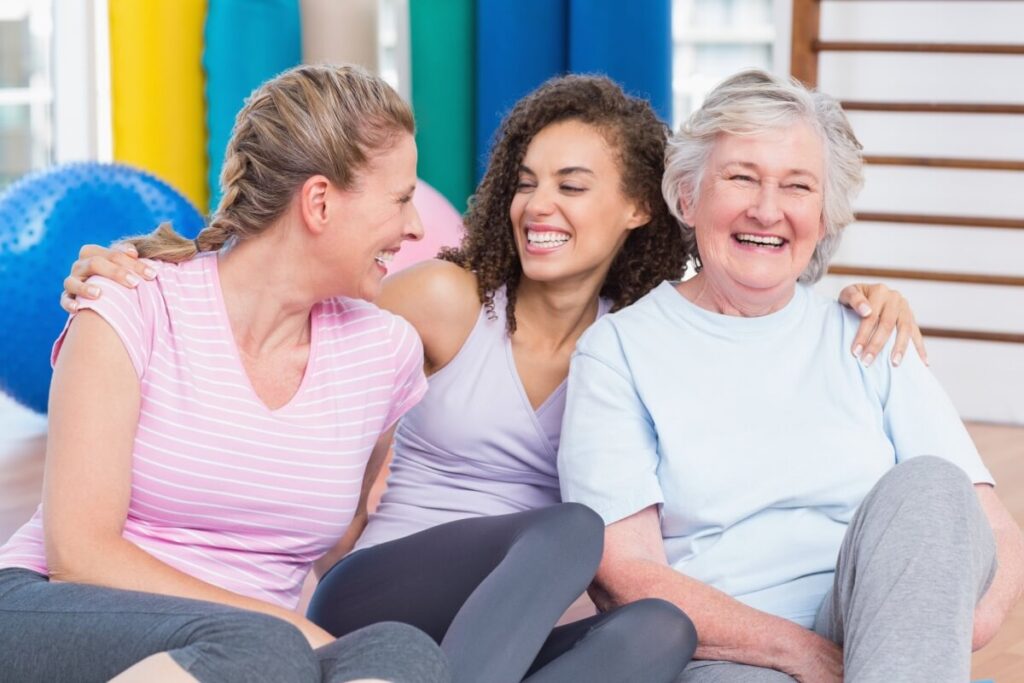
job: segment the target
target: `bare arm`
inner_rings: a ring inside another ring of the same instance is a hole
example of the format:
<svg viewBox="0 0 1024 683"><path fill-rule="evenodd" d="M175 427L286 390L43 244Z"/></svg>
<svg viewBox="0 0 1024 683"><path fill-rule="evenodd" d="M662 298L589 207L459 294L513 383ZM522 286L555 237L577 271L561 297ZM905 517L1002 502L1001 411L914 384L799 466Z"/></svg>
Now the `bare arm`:
<svg viewBox="0 0 1024 683"><path fill-rule="evenodd" d="M1020 529L991 486L987 484L976 484L975 488L982 508L992 529L996 544L997 570L991 584L975 609L974 631L972 647L977 650L985 646L996 634L1009 612L1019 600L1024 590L1024 538Z"/></svg>
<svg viewBox="0 0 1024 683"><path fill-rule="evenodd" d="M227 591L175 569L122 537L131 491L131 455L140 407L139 381L127 353L114 331L99 315L89 310L79 313L71 325L56 364L51 390L43 499L47 559L52 579L210 601L273 615L296 625L315 648L333 640L330 635L304 618L282 607Z"/></svg>
<svg viewBox="0 0 1024 683"><path fill-rule="evenodd" d="M927 355L922 335L908 302L898 291L890 289L884 284L856 284L845 287L840 293L839 301L857 312L863 318L850 351L868 366L879 355L895 328L896 338L889 361L896 367L903 359L909 341L913 341L921 359L927 364Z"/></svg>
<svg viewBox="0 0 1024 683"><path fill-rule="evenodd" d="M652 506L607 527L604 555L591 591L596 604L603 609L650 597L666 599L683 609L695 624L699 636L695 658L726 660L784 671L800 681L824 682L842 680L842 652L835 644L794 623L749 607L720 591L678 572L668 565L661 534L657 508Z"/></svg>
<svg viewBox="0 0 1024 683"><path fill-rule="evenodd" d="M375 303L382 308L401 316L413 325L422 340L425 356L425 372L429 375L443 367L458 353L474 327L481 307L475 275L454 264L438 260L430 260L415 265L387 278Z"/></svg>

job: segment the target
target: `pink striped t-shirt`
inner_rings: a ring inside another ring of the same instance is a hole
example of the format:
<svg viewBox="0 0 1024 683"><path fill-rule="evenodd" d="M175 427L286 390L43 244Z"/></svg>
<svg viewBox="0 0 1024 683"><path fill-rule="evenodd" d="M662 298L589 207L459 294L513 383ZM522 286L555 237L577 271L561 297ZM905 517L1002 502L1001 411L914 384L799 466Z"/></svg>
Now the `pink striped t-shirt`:
<svg viewBox="0 0 1024 683"><path fill-rule="evenodd" d="M318 303L311 312L311 352L305 374L294 397L283 407L272 411L257 397L243 368L229 324L221 292L215 253L180 264L150 263L158 272L156 279L130 290L104 278L91 278L104 292L96 301L80 300L81 307L95 310L115 329L125 346L141 381L141 410L134 444L131 494L123 536L165 563L224 589L291 608L297 604L302 583L312 563L334 545L349 525L358 501L366 462L379 435L421 399L427 385L422 369L422 345L409 323L364 301L339 298ZM47 574L41 508L0 550L0 568L16 566ZM55 361L67 327L52 349Z"/></svg>

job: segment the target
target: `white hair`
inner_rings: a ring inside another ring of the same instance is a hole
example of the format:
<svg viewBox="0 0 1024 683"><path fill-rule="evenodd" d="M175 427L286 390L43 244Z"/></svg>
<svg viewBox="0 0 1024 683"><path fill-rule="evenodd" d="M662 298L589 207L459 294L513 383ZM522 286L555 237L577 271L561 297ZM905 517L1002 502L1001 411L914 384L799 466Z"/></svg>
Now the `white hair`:
<svg viewBox="0 0 1024 683"><path fill-rule="evenodd" d="M785 127L801 121L809 124L822 140L825 162L825 177L822 215L825 231L799 281L812 284L822 277L838 245L843 229L855 219L851 202L863 184L861 146L838 102L824 93L810 91L796 80L779 78L760 70L747 70L730 77L711 92L700 109L694 112L669 141L666 152L666 168L662 185L663 196L670 209L683 226L684 237L692 239L694 229L683 220L680 201L685 198L691 207L697 202L702 178L713 147L720 134L754 135Z"/></svg>

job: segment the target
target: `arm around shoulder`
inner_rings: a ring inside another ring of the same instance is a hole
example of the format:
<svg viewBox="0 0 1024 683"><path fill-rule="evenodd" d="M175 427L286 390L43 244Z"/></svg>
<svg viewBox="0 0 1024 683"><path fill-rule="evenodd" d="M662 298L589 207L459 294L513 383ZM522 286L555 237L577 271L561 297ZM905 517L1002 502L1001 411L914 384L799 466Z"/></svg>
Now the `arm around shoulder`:
<svg viewBox="0 0 1024 683"><path fill-rule="evenodd" d="M437 260L430 260L408 268L387 278L376 302L378 306L402 317L412 324L423 342L427 371L433 372L447 364L457 353L474 327L479 314L481 304L477 290L477 280L474 274L453 263Z"/></svg>

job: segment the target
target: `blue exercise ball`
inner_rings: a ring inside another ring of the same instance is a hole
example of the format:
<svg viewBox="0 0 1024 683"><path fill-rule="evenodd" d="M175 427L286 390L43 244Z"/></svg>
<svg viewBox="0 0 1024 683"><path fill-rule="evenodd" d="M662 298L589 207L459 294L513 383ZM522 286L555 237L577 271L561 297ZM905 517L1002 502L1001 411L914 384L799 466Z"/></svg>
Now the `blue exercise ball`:
<svg viewBox="0 0 1024 683"><path fill-rule="evenodd" d="M126 236L149 232L162 222L169 221L178 232L192 238L204 226L204 219L194 206L171 186L152 175L129 166L89 162L63 165L21 179L0 196L0 279L4 291L0 301L0 318L5 329L0 337L0 389L25 406L40 413L46 413L51 373L49 352L68 317L58 304L62 283L82 244L90 243L108 244Z"/></svg>

